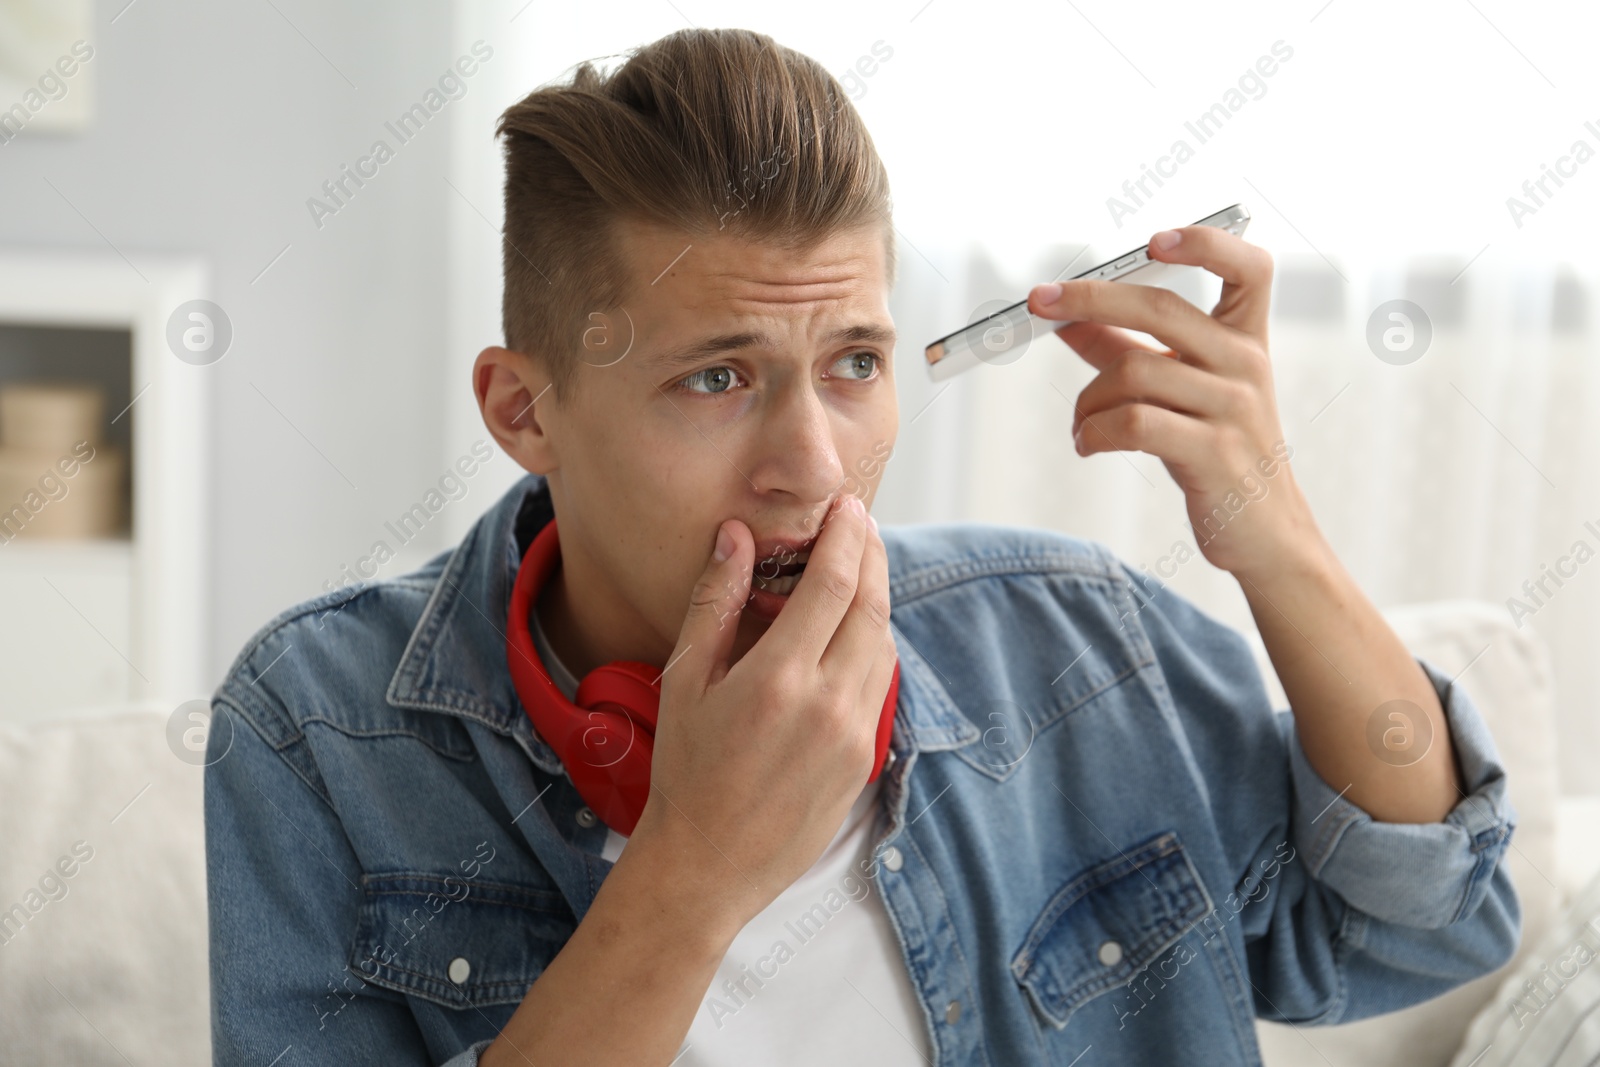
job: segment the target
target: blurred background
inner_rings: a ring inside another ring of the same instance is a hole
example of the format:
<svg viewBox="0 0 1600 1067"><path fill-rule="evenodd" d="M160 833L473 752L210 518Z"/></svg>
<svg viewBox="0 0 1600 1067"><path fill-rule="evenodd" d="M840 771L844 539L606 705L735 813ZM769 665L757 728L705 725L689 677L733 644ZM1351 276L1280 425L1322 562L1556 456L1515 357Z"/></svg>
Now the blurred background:
<svg viewBox="0 0 1600 1067"><path fill-rule="evenodd" d="M613 56L684 26L748 26L812 56L837 75L866 119L893 180L900 275L893 296L902 430L875 506L880 523L975 521L1048 527L1096 540L1241 631L1253 628L1237 582L1198 556L1174 567L1174 546L1194 546L1178 490L1156 458L1136 452L1077 457L1070 441L1072 403L1094 372L1055 337L1036 338L1023 356L935 384L923 369L923 346L1027 293L1236 202L1254 215L1246 237L1276 257L1272 343L1279 407L1295 473L1340 557L1380 608L1472 602L1479 630L1455 668L1472 691L1477 657L1514 646L1530 666L1495 730L1502 744L1525 746L1541 790L1525 825L1554 821L1554 802L1600 797L1600 562L1600 321L1600 118L1594 5L1490 0L1181 3L835 2L771 6L680 0L581 5L509 0L369 5L282 0L0 0L0 723L18 730L8 769L81 781L90 757L75 749L46 760L32 729L135 704L163 710L167 771L199 781L177 709L208 696L250 635L282 609L358 578L398 576L451 545L522 471L499 452L467 479L452 471L487 435L473 401L468 369L481 347L500 342L501 156L492 128L504 107L588 58ZM37 881L33 860L0 870L0 910ZM1180 290L1209 310L1219 283L1199 276ZM0 831L35 825L25 808L0 804ZM1555 851L1529 877L1558 882ZM86 1029L82 1063L109 1053ZM73 844L52 830L40 854Z"/></svg>

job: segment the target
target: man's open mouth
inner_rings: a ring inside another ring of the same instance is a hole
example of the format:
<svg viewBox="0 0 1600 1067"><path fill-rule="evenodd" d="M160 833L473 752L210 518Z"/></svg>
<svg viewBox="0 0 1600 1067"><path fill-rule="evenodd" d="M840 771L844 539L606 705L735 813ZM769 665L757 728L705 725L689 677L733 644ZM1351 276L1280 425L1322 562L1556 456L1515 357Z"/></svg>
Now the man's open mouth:
<svg viewBox="0 0 1600 1067"><path fill-rule="evenodd" d="M798 554L785 552L758 562L755 566L752 579L754 588L776 595L787 595L797 584L809 558L809 549Z"/></svg>

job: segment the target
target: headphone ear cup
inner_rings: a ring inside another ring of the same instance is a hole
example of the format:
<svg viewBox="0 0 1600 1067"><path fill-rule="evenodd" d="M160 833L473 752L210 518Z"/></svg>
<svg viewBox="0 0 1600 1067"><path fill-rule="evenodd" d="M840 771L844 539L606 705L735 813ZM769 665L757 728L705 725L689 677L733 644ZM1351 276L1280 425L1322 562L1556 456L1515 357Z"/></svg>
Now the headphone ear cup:
<svg viewBox="0 0 1600 1067"><path fill-rule="evenodd" d="M566 750L561 755L564 762L574 759L582 762L586 767L605 772L623 762L642 740L650 740L649 735L642 732L633 717L613 704L588 708L576 707L577 726Z"/></svg>
<svg viewBox="0 0 1600 1067"><path fill-rule="evenodd" d="M650 794L653 737L635 725L627 715L614 708L585 710L585 716L594 716L595 732L582 731L561 757L566 773L586 803L607 826L623 836L632 836Z"/></svg>
<svg viewBox="0 0 1600 1067"><path fill-rule="evenodd" d="M654 737L660 693L658 682L662 672L652 665L636 661L618 661L595 668L579 683L574 703L587 723L563 757L569 776L601 820L621 834L631 836L649 796Z"/></svg>
<svg viewBox="0 0 1600 1067"><path fill-rule="evenodd" d="M596 668L587 674L576 691L574 703L581 708L607 708L626 715L635 728L653 738L657 724L660 696L659 681L664 672L653 665L637 661L615 661Z"/></svg>

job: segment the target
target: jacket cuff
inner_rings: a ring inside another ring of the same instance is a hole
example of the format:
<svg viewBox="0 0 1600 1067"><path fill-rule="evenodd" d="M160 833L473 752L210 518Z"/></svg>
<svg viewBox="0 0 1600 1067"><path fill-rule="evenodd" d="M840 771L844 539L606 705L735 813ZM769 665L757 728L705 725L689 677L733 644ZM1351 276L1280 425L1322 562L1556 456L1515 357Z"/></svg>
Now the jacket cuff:
<svg viewBox="0 0 1600 1067"><path fill-rule="evenodd" d="M1505 771L1485 721L1466 691L1422 658L1414 657L1433 683L1444 711L1465 794L1442 821L1430 823L1378 822L1334 788L1312 768L1290 719L1290 760L1294 796L1293 833L1310 875L1335 891L1354 908L1381 920L1418 928L1436 929L1470 915L1484 897L1516 824L1517 815L1507 796Z"/></svg>
<svg viewBox="0 0 1600 1067"><path fill-rule="evenodd" d="M440 1067L477 1067L481 1053L491 1044L494 1039L490 1038L477 1042L458 1053L440 1065Z"/></svg>

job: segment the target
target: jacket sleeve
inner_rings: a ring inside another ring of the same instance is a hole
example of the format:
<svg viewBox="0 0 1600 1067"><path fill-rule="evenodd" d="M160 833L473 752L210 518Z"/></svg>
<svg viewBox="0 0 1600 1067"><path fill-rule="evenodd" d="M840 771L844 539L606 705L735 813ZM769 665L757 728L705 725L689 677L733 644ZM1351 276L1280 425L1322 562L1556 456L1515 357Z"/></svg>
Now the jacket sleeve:
<svg viewBox="0 0 1600 1067"><path fill-rule="evenodd" d="M1148 595L1136 594L1129 620L1149 637L1203 783L1235 882L1222 888L1211 929L1237 928L1259 1017L1277 1021L1333 1025L1388 1012L1431 998L1504 965L1516 951L1522 921L1519 901L1503 861L1517 821L1506 793L1506 775L1487 725L1465 689L1422 658L1416 661L1433 683L1444 710L1462 782L1462 797L1440 822L1421 824L1378 822L1319 777L1301 747L1291 710L1273 710L1245 638L1165 587ZM1121 572L1140 591L1149 587L1124 563Z"/></svg>
<svg viewBox="0 0 1600 1067"><path fill-rule="evenodd" d="M282 755L304 742L280 737L281 746L269 744L250 717L220 689L214 700L204 781L213 1061L216 1066L379 1063L407 1067L425 1067L432 1062L416 1022L401 996L367 983L350 963L351 937L356 925L361 868L332 807L298 768L307 765ZM486 1040L448 1058L446 1067L475 1067ZM260 714L261 701L250 700L251 708Z"/></svg>

